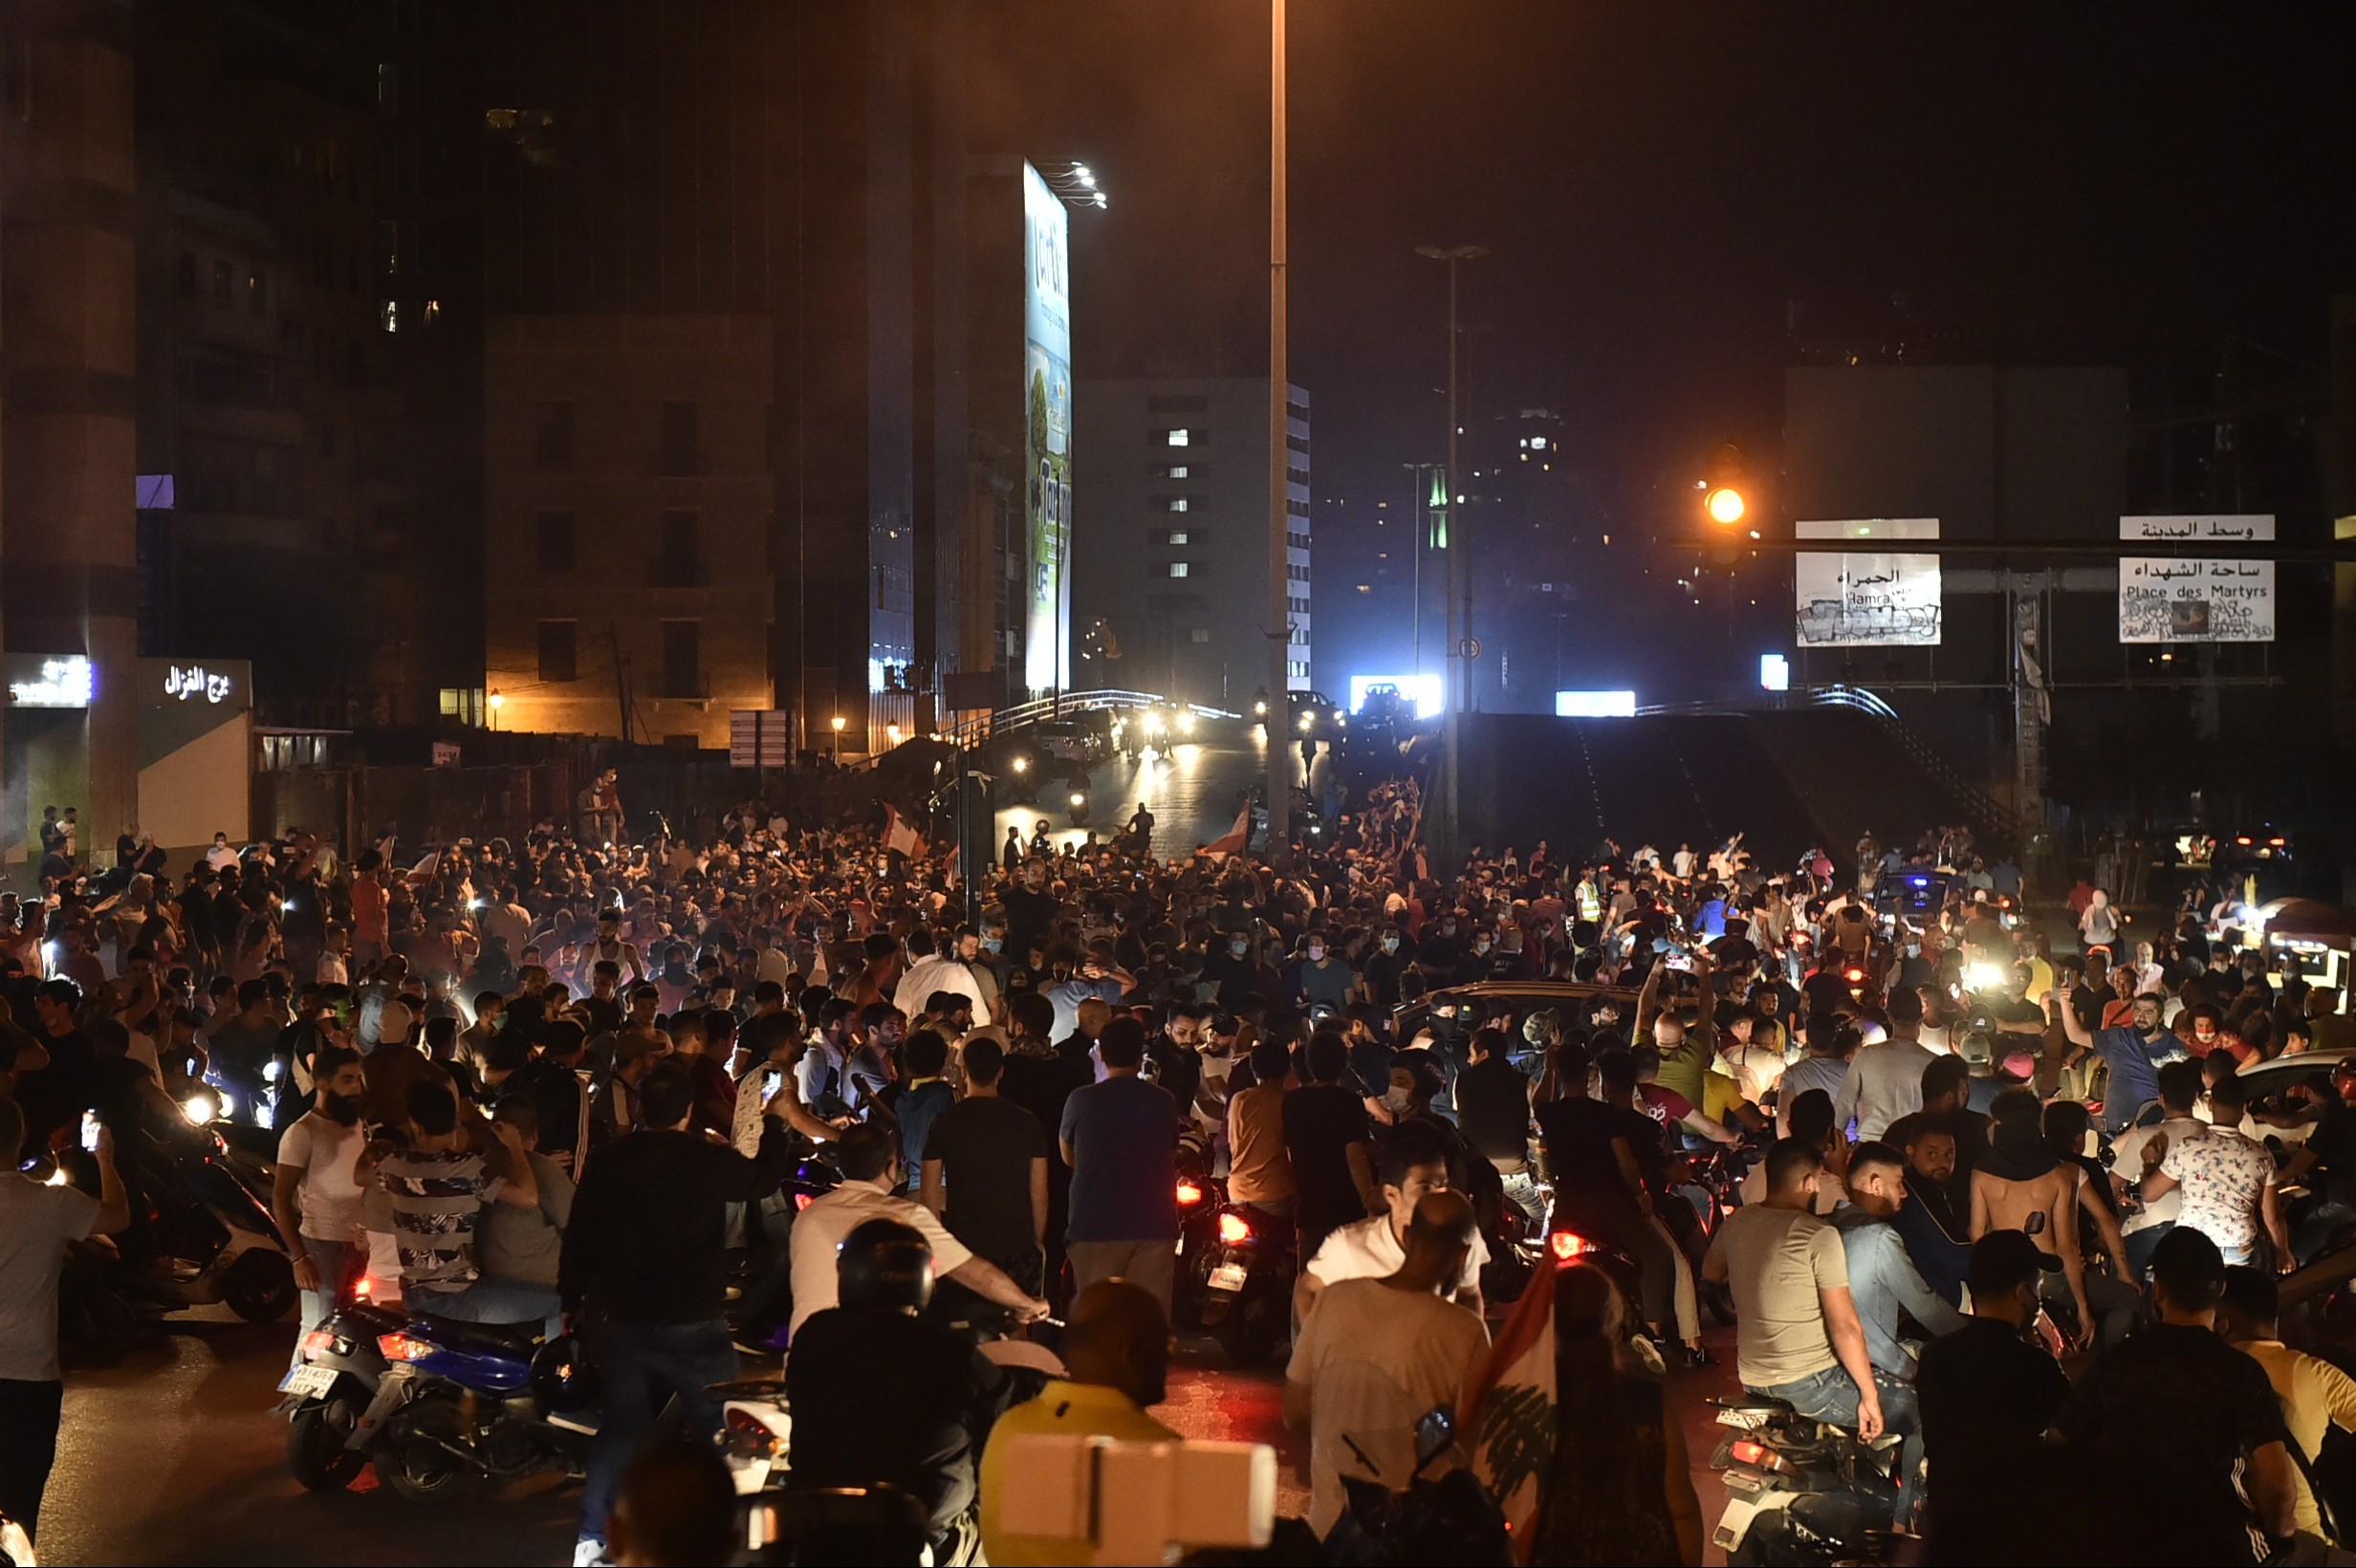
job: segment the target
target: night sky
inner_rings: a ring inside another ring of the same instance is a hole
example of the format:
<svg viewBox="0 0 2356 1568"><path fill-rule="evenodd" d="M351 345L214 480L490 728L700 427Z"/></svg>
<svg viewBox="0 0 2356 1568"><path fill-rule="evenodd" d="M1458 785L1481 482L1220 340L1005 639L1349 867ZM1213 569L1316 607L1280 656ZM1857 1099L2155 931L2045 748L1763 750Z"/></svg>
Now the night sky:
<svg viewBox="0 0 2356 1568"><path fill-rule="evenodd" d="M1292 370L1315 399L1320 561L1336 544L1327 497L1357 518L1407 461L1437 458L1443 435L1444 271L1412 247L1474 242L1495 252L1464 271L1470 418L1537 404L1564 414L1567 450L1600 507L1627 515L1657 487L1688 481L1718 441L1773 452L1794 301L1804 331L1899 335L1934 360L2129 365L2142 405L2196 396L2224 333L2320 366L2331 292L2356 287L2356 142L2348 119L2349 7L1897 9L1858 5L1615 6L1502 0L1294 0L1292 8ZM1266 8L1249 0L1026 0L976 7L975 144L1090 163L1111 194L1109 211L1075 213L1075 337L1079 374L1259 373L1265 361Z"/></svg>

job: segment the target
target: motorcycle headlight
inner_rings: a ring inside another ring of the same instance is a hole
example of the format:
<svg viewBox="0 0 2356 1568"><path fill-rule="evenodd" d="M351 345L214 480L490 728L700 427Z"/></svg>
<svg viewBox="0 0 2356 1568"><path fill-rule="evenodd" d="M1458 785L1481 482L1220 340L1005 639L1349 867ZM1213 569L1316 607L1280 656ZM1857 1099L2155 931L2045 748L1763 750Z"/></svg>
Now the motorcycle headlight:
<svg viewBox="0 0 2356 1568"><path fill-rule="evenodd" d="M192 1125L205 1126L218 1115L218 1106L210 1094L198 1094L182 1102L183 1117Z"/></svg>

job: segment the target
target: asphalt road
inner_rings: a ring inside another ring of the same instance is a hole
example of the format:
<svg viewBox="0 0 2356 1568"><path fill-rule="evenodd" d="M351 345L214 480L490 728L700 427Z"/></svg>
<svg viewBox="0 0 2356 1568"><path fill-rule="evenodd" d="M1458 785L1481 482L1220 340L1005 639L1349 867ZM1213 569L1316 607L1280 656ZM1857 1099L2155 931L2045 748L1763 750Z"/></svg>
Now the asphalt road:
<svg viewBox="0 0 2356 1568"><path fill-rule="evenodd" d="M285 1424L272 1413L293 1339L293 1322L255 1326L212 1309L172 1320L166 1339L112 1368L70 1374L58 1463L42 1514L41 1560L50 1564L145 1563L556 1564L569 1561L578 1516L578 1488L551 1478L518 1484L497 1494L441 1507L405 1504L365 1471L352 1492L331 1494L306 1493L290 1476L284 1455ZM1307 1445L1281 1428L1281 1367L1234 1372L1209 1339L1184 1342L1157 1417L1188 1438L1271 1442L1280 1459L1279 1514L1305 1514ZM1712 1523L1723 1500L1705 1466L1716 1437L1703 1399L1734 1386L1730 1370L1720 1369L1674 1376L1669 1397L1685 1426L1706 1524ZM1722 1362L1734 1361L1731 1330L1710 1336Z"/></svg>
<svg viewBox="0 0 2356 1568"><path fill-rule="evenodd" d="M1183 857L1231 829L1245 794L1264 777L1264 745L1256 723L1202 719L1195 740L1149 751L1138 764L1120 756L1090 771L1090 821L1077 828L1069 821L1068 787L1051 780L1036 781L1036 805L1007 804L996 813L994 841L1002 846L1009 826L1018 829L1027 843L1037 821L1047 821L1058 845L1082 839L1091 828L1105 841L1118 835L1142 800L1155 816L1154 849L1159 858ZM1321 788L1328 757L1320 746L1316 761L1315 780ZM1291 750L1298 779L1298 745Z"/></svg>
<svg viewBox="0 0 2356 1568"><path fill-rule="evenodd" d="M70 1374L58 1463L44 1505L39 1554L43 1563L214 1563L492 1564L569 1562L578 1518L578 1488L551 1478L518 1484L491 1497L437 1507L405 1504L366 1471L349 1493L314 1494L296 1486L284 1461L285 1424L272 1413L293 1341L294 1324L249 1325L216 1309L173 1319L164 1340L112 1368ZM1230 1371L1214 1344L1184 1346L1159 1417L1189 1437L1272 1442L1284 1460L1280 1510L1305 1512L1300 1462L1280 1424L1281 1370Z"/></svg>

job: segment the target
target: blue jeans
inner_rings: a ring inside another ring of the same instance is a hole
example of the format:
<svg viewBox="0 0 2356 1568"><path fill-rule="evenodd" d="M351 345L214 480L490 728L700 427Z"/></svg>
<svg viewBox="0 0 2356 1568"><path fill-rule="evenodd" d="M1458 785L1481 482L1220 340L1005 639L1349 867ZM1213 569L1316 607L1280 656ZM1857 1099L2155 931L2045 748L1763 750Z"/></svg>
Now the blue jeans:
<svg viewBox="0 0 2356 1568"><path fill-rule="evenodd" d="M556 1289L482 1276L460 1291L438 1294L419 1292L410 1303L415 1310L459 1321L496 1324L542 1323L548 1338L561 1333L561 1301Z"/></svg>
<svg viewBox="0 0 2356 1568"><path fill-rule="evenodd" d="M2123 1239L2126 1256L2138 1283L2148 1276L2150 1258L2160 1240L2173 1230L2176 1221L2163 1221L2125 1235Z"/></svg>
<svg viewBox="0 0 2356 1568"><path fill-rule="evenodd" d="M685 1434L716 1444L722 1425L722 1401L708 1391L709 1385L735 1379L739 1362L724 1321L653 1326L600 1321L590 1325L589 1343L602 1381L600 1426L589 1457L583 1493L580 1537L602 1542L620 1481L652 1418L666 1399L675 1395L683 1407Z"/></svg>
<svg viewBox="0 0 2356 1568"><path fill-rule="evenodd" d="M1801 1415L1855 1432L1861 1401L1859 1387L1844 1368L1838 1364L1796 1382L1752 1390L1785 1402ZM1876 1369L1874 1376L1886 1431L1899 1437L1896 1472L1910 1494L1913 1487L1913 1464L1919 1445L1920 1414L1917 1395L1911 1385Z"/></svg>
<svg viewBox="0 0 2356 1568"><path fill-rule="evenodd" d="M294 1359L298 1365L302 1360L302 1339L319 1324L350 1295L353 1284L364 1271L367 1259L365 1245L356 1241L327 1241L303 1234L299 1242L318 1270L319 1290L300 1292L301 1315Z"/></svg>

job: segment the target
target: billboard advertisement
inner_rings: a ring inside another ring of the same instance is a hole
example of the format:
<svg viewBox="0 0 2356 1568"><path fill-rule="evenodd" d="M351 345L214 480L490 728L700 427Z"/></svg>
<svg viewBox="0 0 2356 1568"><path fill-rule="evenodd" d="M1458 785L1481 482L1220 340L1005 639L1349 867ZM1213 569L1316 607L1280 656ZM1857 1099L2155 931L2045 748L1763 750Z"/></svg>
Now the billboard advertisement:
<svg viewBox="0 0 2356 1568"><path fill-rule="evenodd" d="M1938 645L1941 626L1941 575L1938 555L1872 549L1875 543L1938 539L1938 519L1869 519L1796 522L1795 536L1803 539L1856 539L1865 547L1856 552L1800 553L1795 556L1796 629L1800 646Z"/></svg>
<svg viewBox="0 0 2356 1568"><path fill-rule="evenodd" d="M1067 210L1035 168L1023 164L1026 276L1025 348L1027 496L1030 579L1026 611L1024 685L1036 692L1069 686L1071 468L1071 366Z"/></svg>
<svg viewBox="0 0 2356 1568"><path fill-rule="evenodd" d="M2119 639L2124 643L2272 642L2275 637L2276 563L2225 557L2143 557L2122 555L2119 583ZM2270 514L2127 516L2121 519L2122 543L2149 542L2220 546L2275 540L2275 517Z"/></svg>

